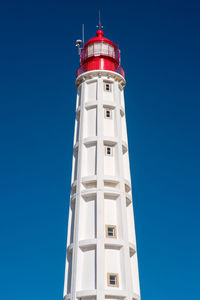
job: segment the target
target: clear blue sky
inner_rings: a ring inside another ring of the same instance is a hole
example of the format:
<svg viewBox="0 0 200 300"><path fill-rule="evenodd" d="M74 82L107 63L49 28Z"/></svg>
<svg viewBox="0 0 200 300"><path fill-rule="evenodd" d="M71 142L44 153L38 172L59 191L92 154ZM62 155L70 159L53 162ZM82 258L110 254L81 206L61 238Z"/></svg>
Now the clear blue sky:
<svg viewBox="0 0 200 300"><path fill-rule="evenodd" d="M199 238L200 218L200 133L200 1L171 0L100 1L93 4L89 1L39 0L1 1L0 18L0 99L1 103L0 118L1 145L0 150L0 198L1 202L0 217L0 299L5 300L58 300L62 299L70 185L76 90L74 82L79 60L75 46L75 40L81 37L81 24L85 23L86 39L95 35L98 18L98 7L102 7L102 22L106 36L120 45L127 82L125 95L136 226L142 300L178 300L199 299L200 242Z"/></svg>

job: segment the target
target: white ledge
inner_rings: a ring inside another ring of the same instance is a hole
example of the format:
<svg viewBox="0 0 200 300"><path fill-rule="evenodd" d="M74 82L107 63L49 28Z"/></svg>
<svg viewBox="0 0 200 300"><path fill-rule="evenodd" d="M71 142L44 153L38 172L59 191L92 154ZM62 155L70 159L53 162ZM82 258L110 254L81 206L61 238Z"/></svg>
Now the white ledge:
<svg viewBox="0 0 200 300"><path fill-rule="evenodd" d="M84 240L80 240L78 243L79 247L82 248L88 248L88 247L96 245L97 241L97 239L88 239Z"/></svg>
<svg viewBox="0 0 200 300"><path fill-rule="evenodd" d="M108 136L103 136L103 139L104 145L109 145L113 146L117 144L118 140L117 138Z"/></svg>
<svg viewBox="0 0 200 300"><path fill-rule="evenodd" d="M80 298L90 296L96 296L97 295L97 291L95 289L93 290L89 290L77 291L76 294L77 298Z"/></svg>
<svg viewBox="0 0 200 300"><path fill-rule="evenodd" d="M110 101L103 100L102 102L103 106L104 107L108 107L113 109L117 106L116 105L113 101L113 103Z"/></svg>
<svg viewBox="0 0 200 300"><path fill-rule="evenodd" d="M82 142L83 142L84 145L91 144L96 144L97 142L97 136L95 136L91 137L83 138Z"/></svg>
<svg viewBox="0 0 200 300"><path fill-rule="evenodd" d="M91 102L86 102L85 107L87 109L88 109L92 108L97 107L98 102L97 101L93 101Z"/></svg>

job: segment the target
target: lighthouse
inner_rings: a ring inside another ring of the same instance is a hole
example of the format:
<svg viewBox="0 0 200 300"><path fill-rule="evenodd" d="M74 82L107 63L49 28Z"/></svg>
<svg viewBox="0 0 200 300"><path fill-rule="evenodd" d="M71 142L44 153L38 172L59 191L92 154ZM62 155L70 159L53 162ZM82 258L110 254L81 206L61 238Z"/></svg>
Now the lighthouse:
<svg viewBox="0 0 200 300"><path fill-rule="evenodd" d="M129 155L124 100L125 74L120 62L120 51L118 46L104 36L101 26L99 26L96 36L88 40L79 51L80 57L80 65L77 71L76 84L77 91L75 124L70 202L69 209L68 234L66 252L66 261L64 291L64 300L140 300L140 292L137 254L133 207L133 203L129 159Z"/></svg>

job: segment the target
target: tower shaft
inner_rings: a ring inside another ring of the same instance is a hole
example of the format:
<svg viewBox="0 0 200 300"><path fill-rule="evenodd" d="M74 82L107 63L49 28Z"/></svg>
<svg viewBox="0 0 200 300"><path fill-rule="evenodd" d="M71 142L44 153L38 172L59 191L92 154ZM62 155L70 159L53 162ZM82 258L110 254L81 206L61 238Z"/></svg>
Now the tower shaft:
<svg viewBox="0 0 200 300"><path fill-rule="evenodd" d="M84 69L84 72L79 72L76 82L77 92L75 130L74 139L71 189L69 215L64 294L64 300L101 300L105 299L116 300L140 300L140 294L135 230L132 200L132 195L128 148L124 100L124 94L125 80L117 66L116 71L103 69L92 70Z"/></svg>

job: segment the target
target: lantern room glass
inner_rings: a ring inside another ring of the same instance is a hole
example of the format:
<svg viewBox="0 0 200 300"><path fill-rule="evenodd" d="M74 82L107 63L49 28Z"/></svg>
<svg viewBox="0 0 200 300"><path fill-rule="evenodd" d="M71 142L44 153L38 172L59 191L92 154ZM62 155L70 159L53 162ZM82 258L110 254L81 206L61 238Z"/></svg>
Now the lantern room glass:
<svg viewBox="0 0 200 300"><path fill-rule="evenodd" d="M88 45L88 47L86 49L86 59L87 57L96 56L104 55L115 58L115 51L113 46L106 43L93 43L95 44Z"/></svg>

